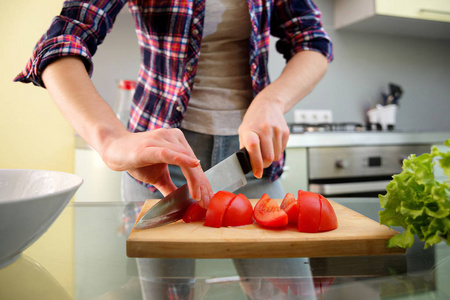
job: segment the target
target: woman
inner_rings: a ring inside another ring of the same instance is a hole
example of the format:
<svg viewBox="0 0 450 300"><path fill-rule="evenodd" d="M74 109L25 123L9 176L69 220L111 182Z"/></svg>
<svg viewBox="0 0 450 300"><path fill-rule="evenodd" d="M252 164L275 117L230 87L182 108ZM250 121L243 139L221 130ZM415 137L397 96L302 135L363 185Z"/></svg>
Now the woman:
<svg viewBox="0 0 450 300"><path fill-rule="evenodd" d="M127 2L136 24L136 30L141 51L141 65L127 131L112 110L97 92L89 77L92 72L92 56L110 30L117 15L127 1L93 1L66 1L60 16L56 17L51 26L38 43L26 68L15 80L45 86L64 116L79 135L99 153L107 166L114 170L126 172L123 178L124 197L126 201L140 201L166 195L187 181L191 196L206 208L212 196L212 190L203 172L243 146L249 151L253 172L242 192L249 198L259 198L264 192L275 198L283 198L284 192L277 178L281 175L289 132L284 116L295 104L306 96L323 76L332 57L331 43L321 24L320 12L311 0L201 0L185 1L165 0L143 1L131 0ZM278 37L277 50L283 54L287 63L280 77L270 84L268 74L269 34Z"/></svg>

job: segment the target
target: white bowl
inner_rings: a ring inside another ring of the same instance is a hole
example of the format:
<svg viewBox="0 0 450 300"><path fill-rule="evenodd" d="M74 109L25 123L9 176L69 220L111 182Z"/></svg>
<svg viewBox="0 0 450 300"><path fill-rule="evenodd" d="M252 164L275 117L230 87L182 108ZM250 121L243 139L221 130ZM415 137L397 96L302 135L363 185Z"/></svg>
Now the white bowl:
<svg viewBox="0 0 450 300"><path fill-rule="evenodd" d="M39 170L0 169L0 268L7 266L16 260L22 252L40 237L50 226L60 214L83 182L82 178L76 175L62 172Z"/></svg>

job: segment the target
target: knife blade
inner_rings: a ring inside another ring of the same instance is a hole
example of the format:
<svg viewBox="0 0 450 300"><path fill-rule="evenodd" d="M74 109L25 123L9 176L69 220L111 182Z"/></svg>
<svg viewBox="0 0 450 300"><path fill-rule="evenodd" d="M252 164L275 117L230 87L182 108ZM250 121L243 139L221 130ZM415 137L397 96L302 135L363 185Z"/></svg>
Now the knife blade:
<svg viewBox="0 0 450 300"><path fill-rule="evenodd" d="M247 183L245 175L252 170L249 155L246 149L243 148L232 155L206 171L205 174L211 185L214 194L221 190L226 191L233 192ZM148 211L144 215L135 225L135 229L141 230L166 225L181 219L189 206L195 201L190 196L187 185L185 184L168 195L159 201Z"/></svg>

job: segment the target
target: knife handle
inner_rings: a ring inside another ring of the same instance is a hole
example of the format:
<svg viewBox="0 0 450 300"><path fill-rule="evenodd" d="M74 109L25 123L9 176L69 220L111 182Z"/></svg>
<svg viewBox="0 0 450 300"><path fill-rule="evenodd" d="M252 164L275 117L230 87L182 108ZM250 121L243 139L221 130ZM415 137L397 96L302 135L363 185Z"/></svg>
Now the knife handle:
<svg viewBox="0 0 450 300"><path fill-rule="evenodd" d="M245 147L236 152L236 155L238 159L244 174L246 174L253 170L252 169L249 155Z"/></svg>

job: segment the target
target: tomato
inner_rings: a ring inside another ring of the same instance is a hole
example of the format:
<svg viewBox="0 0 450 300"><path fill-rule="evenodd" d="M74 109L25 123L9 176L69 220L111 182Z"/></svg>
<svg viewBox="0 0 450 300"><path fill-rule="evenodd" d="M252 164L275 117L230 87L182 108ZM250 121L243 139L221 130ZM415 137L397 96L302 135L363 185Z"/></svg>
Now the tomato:
<svg viewBox="0 0 450 300"><path fill-rule="evenodd" d="M207 210L203 208L199 205L197 201L196 201L190 205L186 211L183 217L183 222L188 223L198 221L205 219Z"/></svg>
<svg viewBox="0 0 450 300"><path fill-rule="evenodd" d="M256 222L261 225L268 227L279 227L284 226L288 224L288 216L286 212L280 208L278 204L275 200L270 198L267 194L263 194L263 195L260 199L256 204L254 209L254 213L253 215Z"/></svg>
<svg viewBox="0 0 450 300"><path fill-rule="evenodd" d="M298 220L298 208L297 201L292 193L287 193L284 198L280 206L280 208L284 210L287 213L288 217L288 223L291 224L297 224Z"/></svg>
<svg viewBox="0 0 450 300"><path fill-rule="evenodd" d="M242 194L238 194L232 201L230 205L227 209L223 217L222 226L239 226L251 224L253 223L253 207L251 203L247 197Z"/></svg>
<svg viewBox="0 0 450 300"><path fill-rule="evenodd" d="M218 228L222 226L224 216L227 209L231 204L232 200L237 196L231 192L223 191L219 191L212 197L208 206L204 226L214 227Z"/></svg>
<svg viewBox="0 0 450 300"><path fill-rule="evenodd" d="M297 204L298 202L298 222L297 227L299 232L313 233L318 232L320 223L322 202L320 200L318 194L311 192L299 190Z"/></svg>
<svg viewBox="0 0 450 300"><path fill-rule="evenodd" d="M218 191L212 198L206 212L206 217L204 226L214 227L218 228L222 226L238 226L247 225L253 223L253 207L247 197L242 194L236 195L232 193L224 191Z"/></svg>
<svg viewBox="0 0 450 300"><path fill-rule="evenodd" d="M186 222L192 222L205 218L204 226L214 227L218 228L222 226L239 226L252 224L254 219L258 224L268 227L281 227L290 224L296 224L298 231L308 233L328 231L336 229L338 225L335 212L329 201L321 195L311 192L299 190L297 201L292 193L286 193L280 207L276 200L270 198L268 194L264 194L256 204L254 210L247 197L242 194L236 195L232 193L224 191L217 192L212 198L206 211L196 203L192 204L188 209L183 219Z"/></svg>
<svg viewBox="0 0 450 300"><path fill-rule="evenodd" d="M328 200L321 195L319 195L319 199L320 199L322 203L321 218L318 230L320 232L333 230L337 228L338 226L337 218L334 210Z"/></svg>
<svg viewBox="0 0 450 300"><path fill-rule="evenodd" d="M298 218L298 230L301 232L305 232L310 233L328 231L336 229L338 225L335 212L328 200L321 195L316 193L299 190L298 195L298 201L297 199L299 213Z"/></svg>

